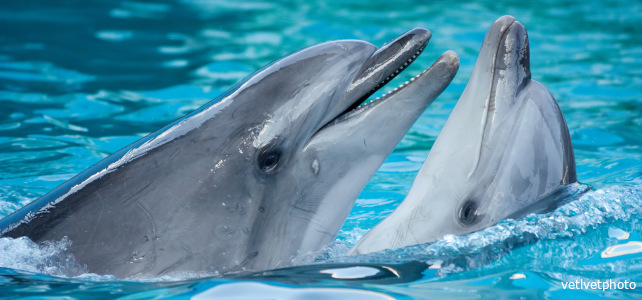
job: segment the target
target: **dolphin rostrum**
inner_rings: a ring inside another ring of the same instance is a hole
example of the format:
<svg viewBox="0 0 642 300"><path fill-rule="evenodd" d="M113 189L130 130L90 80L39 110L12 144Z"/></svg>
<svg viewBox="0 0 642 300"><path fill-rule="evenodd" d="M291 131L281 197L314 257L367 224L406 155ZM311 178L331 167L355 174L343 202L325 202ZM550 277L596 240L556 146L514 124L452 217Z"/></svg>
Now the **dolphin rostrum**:
<svg viewBox="0 0 642 300"><path fill-rule="evenodd" d="M201 108L115 153L79 174L49 193L0 221L0 236L9 237L25 236L37 242L67 238L71 243L69 250L88 272L125 277L150 277L172 273L222 273L246 270L263 270L287 265L296 255L318 250L334 239L363 187L425 108L440 94L453 78L460 62L454 52L446 52L428 69L403 86L374 102L362 104L368 97L402 70L420 54L431 36L428 30L416 28L380 48L366 42L354 40L333 41L309 47L284 57L264 67Z"/></svg>
<svg viewBox="0 0 642 300"><path fill-rule="evenodd" d="M548 90L541 83L531 80L528 36L524 26L508 15L496 21L486 35L470 79L463 93L431 149L427 158L415 179L407 196L393 212L358 241L348 254L361 254L436 241L448 233L458 235L489 227L506 218L517 218L532 212L541 212L553 208L578 190L574 155L568 128L558 105Z"/></svg>

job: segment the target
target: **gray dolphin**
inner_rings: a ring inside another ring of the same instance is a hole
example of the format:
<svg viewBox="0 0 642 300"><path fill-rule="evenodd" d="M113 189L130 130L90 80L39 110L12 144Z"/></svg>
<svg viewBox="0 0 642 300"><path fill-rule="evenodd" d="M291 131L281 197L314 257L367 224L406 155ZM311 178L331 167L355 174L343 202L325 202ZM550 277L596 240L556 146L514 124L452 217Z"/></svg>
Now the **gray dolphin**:
<svg viewBox="0 0 642 300"><path fill-rule="evenodd" d="M37 242L67 238L71 243L69 250L88 272L126 277L150 277L177 272L222 273L245 270L263 270L287 265L296 255L317 250L334 239L363 187L418 117L452 80L460 62L454 52L446 52L432 66L406 85L374 102L362 104L368 97L402 70L420 54L431 36L429 31L417 27L379 49L368 42L349 40L329 42L310 47L281 58L258 71L203 107L106 158L0 222L0 235L6 237L27 237Z"/></svg>
<svg viewBox="0 0 642 300"><path fill-rule="evenodd" d="M505 218L516 218L532 212L540 212L553 208L581 188L577 182L573 148L566 123L558 105L548 90L541 83L531 80L528 36L524 26L508 15L496 21L485 36L479 56L468 84L430 151L406 198L393 212L358 241L348 254L360 254L431 242L440 239L446 234L464 234L493 225Z"/></svg>

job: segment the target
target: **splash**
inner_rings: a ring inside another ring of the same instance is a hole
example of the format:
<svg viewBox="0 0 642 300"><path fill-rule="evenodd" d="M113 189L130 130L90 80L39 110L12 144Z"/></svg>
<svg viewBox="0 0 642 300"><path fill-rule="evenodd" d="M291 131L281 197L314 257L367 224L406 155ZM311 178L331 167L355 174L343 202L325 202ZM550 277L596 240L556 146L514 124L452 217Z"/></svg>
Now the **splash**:
<svg viewBox="0 0 642 300"><path fill-rule="evenodd" d="M72 255L65 251L71 246L70 241L66 238L56 242L46 242L38 244L25 237L15 239L11 238L0 238L0 268L7 268L46 274L56 276L72 276L87 273L86 269L75 261Z"/></svg>
<svg viewBox="0 0 642 300"><path fill-rule="evenodd" d="M632 232L634 236L642 235L642 225L638 221L642 216L642 186L617 186L584 193L580 198L546 214L531 214L521 219L514 219L503 220L494 226L462 236L448 235L436 242L352 257L334 256L332 250L347 242L339 240L329 247L317 257L318 261L329 262L361 263L366 262L388 264L403 263L411 261L421 261L426 262L440 269L438 274L442 276L485 267L510 266L521 260L518 264L527 264L529 269L542 270L579 270L593 264L584 261L592 259L610 246L620 243L624 244ZM623 257L621 262L601 261L594 263L594 269L604 268L603 263L609 264L611 270L621 272L627 269L627 257ZM359 231L349 233L341 233L346 236L358 235ZM550 265L541 268L542 261L549 261Z"/></svg>
<svg viewBox="0 0 642 300"><path fill-rule="evenodd" d="M587 192L575 201L567 204L548 214L532 214L517 220L505 220L489 228L462 236L448 235L437 242L351 257L343 256L367 230L357 228L340 233L336 242L317 252L304 254L294 260L293 265L310 264L344 263L361 264L365 263L386 264L399 264L414 261L426 262L436 268L440 277L477 269L510 268L516 264L525 266L529 270L544 272L567 272L553 277L565 278L587 270L610 270L611 275L642 268L641 264L630 264L630 255L600 260L601 253L614 245L630 243L630 239L642 236L642 224L638 223L642 216L642 186L623 187L618 186ZM26 238L0 238L0 267L63 277L74 277L92 281L115 280L110 276L101 276L90 274L66 251L72 243L67 239L37 244ZM215 276L218 274L179 274L178 276L149 279L139 279L134 281L174 281ZM642 255L634 256L639 259Z"/></svg>

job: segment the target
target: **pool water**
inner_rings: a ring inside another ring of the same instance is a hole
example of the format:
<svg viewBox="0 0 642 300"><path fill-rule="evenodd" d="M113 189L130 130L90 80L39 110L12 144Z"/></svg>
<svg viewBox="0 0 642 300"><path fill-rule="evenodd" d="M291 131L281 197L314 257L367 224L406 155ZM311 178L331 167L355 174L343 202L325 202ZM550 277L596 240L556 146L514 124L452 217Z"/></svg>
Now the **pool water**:
<svg viewBox="0 0 642 300"><path fill-rule="evenodd" d="M455 50L461 59L460 71L445 92L430 106L367 185L334 243L305 259L316 264L275 271L204 278L176 277L139 281L87 274L71 278L64 276L77 266L65 252L68 240L39 246L25 239L0 239L0 297L67 299L121 298L126 299L258 299L265 298L296 299L323 298L338 299L509 298L542 299L642 298L642 60L642 1L430 1L322 1L318 2L197 0L134 1L80 0L53 1L45 0L17 1L0 1L0 216L7 215L45 193L106 156L206 103L263 65L306 46L337 39L361 39L379 46L415 26L430 29L434 35L420 59L378 93L385 93L424 70L445 50ZM549 88L566 116L574 147L579 180L592 190L551 213L500 222L497 226L463 236L448 236L435 243L355 257L342 255L369 229L391 212L404 196L469 78L484 35L494 20L507 13L516 17L529 31L532 77ZM589 287L597 281L615 283L606 289Z"/></svg>

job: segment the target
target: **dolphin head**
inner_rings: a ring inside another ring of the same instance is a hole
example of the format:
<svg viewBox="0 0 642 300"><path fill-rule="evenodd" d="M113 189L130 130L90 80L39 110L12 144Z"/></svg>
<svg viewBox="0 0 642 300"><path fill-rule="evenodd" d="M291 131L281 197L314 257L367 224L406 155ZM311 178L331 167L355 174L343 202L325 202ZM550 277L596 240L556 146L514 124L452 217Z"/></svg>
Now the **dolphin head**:
<svg viewBox="0 0 642 300"><path fill-rule="evenodd" d="M295 256L319 249L333 240L363 187L417 118L451 81L458 67L458 57L448 51L428 69L403 86L373 102L363 103L369 96L399 73L419 55L431 37L429 31L417 27L380 48L366 42L350 40L330 42L306 48L276 61L258 71L203 107L108 157L0 222L0 235L11 237L26 236L37 242L67 238L73 243L69 250L89 272L124 277L146 277L178 272L225 273L244 270L264 270L289 264Z"/></svg>
<svg viewBox="0 0 642 300"><path fill-rule="evenodd" d="M539 201L556 202L546 195L560 195L559 189L577 181L573 151L567 126L558 105L548 90L541 84L531 79L528 36L524 27L512 17L506 16L497 20L485 36L477 62L467 86L429 153L406 198L395 211L360 240L350 253L355 254L430 242L441 238L446 234L462 234L488 227L507 217L514 217L535 211L527 209Z"/></svg>
<svg viewBox="0 0 642 300"><path fill-rule="evenodd" d="M333 240L349 213L358 195L371 177L418 117L452 80L458 68L458 57L452 52L447 52L430 68L407 84L376 101L364 103L369 96L399 73L419 55L430 38L430 32L424 29L414 29L380 48L361 41L341 41L325 43L302 50L272 64L254 75L216 105L224 106L226 101L234 100L227 107L230 125L239 119L247 123L242 126L233 125L242 130L230 130L227 143L216 143L222 148L212 163L218 167L211 175L211 184L217 185L216 196L231 194L236 204L247 207L247 216L225 222L227 230L234 228L234 232L250 232L253 238L245 240L238 258L243 268L256 270L285 265L296 255L318 250ZM217 180L236 184L216 184Z"/></svg>

